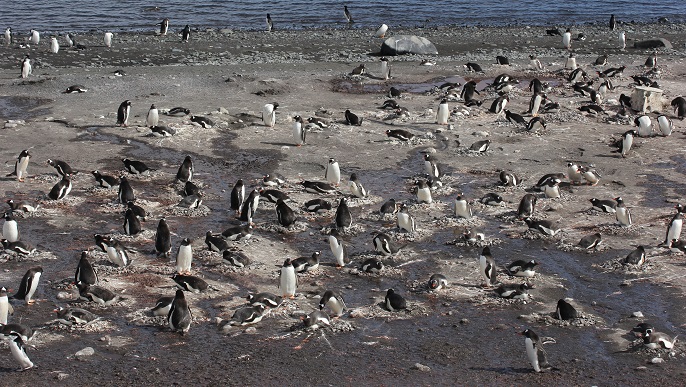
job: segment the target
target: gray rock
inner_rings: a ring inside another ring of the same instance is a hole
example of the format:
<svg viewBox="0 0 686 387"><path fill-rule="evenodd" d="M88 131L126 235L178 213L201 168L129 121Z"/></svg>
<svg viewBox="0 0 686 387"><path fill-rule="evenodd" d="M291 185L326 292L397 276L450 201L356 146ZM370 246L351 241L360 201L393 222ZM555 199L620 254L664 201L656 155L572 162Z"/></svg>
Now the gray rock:
<svg viewBox="0 0 686 387"><path fill-rule="evenodd" d="M662 38L652 39L634 42L634 48L640 49L644 49L665 48L672 49L672 45L667 39Z"/></svg>
<svg viewBox="0 0 686 387"><path fill-rule="evenodd" d="M380 50L381 55L386 55L391 56L407 54L428 55L437 55L438 52L434 44L425 38L413 35L399 35L387 38L383 43Z"/></svg>
<svg viewBox="0 0 686 387"><path fill-rule="evenodd" d="M424 372L430 372L431 370L431 368L425 365L423 365L419 363L415 363L412 369L418 370Z"/></svg>
<svg viewBox="0 0 686 387"><path fill-rule="evenodd" d="M91 347L87 347L79 351L75 354L75 357L80 360L84 360L82 359L84 358L94 355L95 353L94 349Z"/></svg>

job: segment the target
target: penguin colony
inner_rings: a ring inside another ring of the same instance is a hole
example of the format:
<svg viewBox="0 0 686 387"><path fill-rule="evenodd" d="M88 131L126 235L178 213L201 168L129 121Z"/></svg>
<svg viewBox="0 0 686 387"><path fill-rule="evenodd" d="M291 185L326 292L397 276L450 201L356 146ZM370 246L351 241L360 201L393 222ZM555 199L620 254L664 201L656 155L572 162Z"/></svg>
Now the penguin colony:
<svg viewBox="0 0 686 387"><path fill-rule="evenodd" d="M275 287L247 295L248 305L235 310L227 326L255 325L290 299L304 300L298 289L300 274L321 271L320 258L340 269L353 265L345 239L360 213L348 201L368 198L370 193L363 186L364 172L351 173L347 184L343 172L354 160L343 161L330 158L319 181L300 181L267 175L257 184L247 184L240 178L226 199L235 218L223 233L206 232L203 245L220 256L223 264L249 270L252 259L241 250L241 243L262 232L268 233L267 223L279 224L282 232L294 232L299 224L317 220L318 225L335 211L321 248L331 252L314 251L310 256L293 259L287 256L275 274ZM155 233L153 254L131 250L116 236L95 233L92 250L99 248L111 266L124 270L138 260L174 258L172 279L177 288L150 305L150 315L163 317L160 327L187 335L195 323L193 295L216 290L205 281L193 261L194 249L202 249L203 234L178 236L172 230L182 219L168 220L160 216ZM553 99L550 87L535 78L528 87L532 92L528 111L518 115L507 108L520 81L503 73L485 90L477 90L475 82L467 82L457 97L458 84L441 87L435 123L449 126L456 116L447 103L459 102L472 107L480 107L484 100L476 100L474 95L495 93L487 111L499 119L529 132L544 132L547 128L543 115L561 108ZM423 226L416 224L411 212L431 208L446 176L440 166L440 156L425 154L423 165L414 182L414 198L400 203L391 197L378 209L379 228L388 215L396 217L395 233L375 232L369 243L379 256L358 263L359 271L383 276L386 257L396 256L412 246L400 242L397 235L411 234ZM531 192L523 195L516 213L522 227L547 238L555 238L566 225L537 217L537 200L555 200L568 193L561 185L592 189L602 180L602 175L591 166L569 161L566 170L542 176ZM37 266L27 269L13 295L8 292L9 284L0 284L0 328L21 371L35 366L25 351L34 335L31 328L19 322L22 310L35 303L37 294L50 298L48 289L39 290L44 269ZM66 161L48 159L47 164L55 168L59 179L38 203L7 201L9 207L3 215L2 242L6 259L29 260L37 250L25 240L20 221L39 210L41 202L60 201L72 194L74 171ZM529 293L538 262L534 259L503 262L493 255L488 245L475 256L480 274L473 276L473 282L502 298L527 301L533 298ZM136 236L146 228L145 221L156 217L138 204L135 187L125 175L149 175L154 172L144 161L123 159L120 177L103 174L93 166L94 185L112 190L112 197L121 208L122 236ZM567 79L571 91L591 99L578 110L593 116L606 112L608 95L614 88L610 81L625 68L607 68L591 76L575 64ZM72 285L83 305L113 306L122 298L100 281L93 252L85 251L79 254ZM654 126L649 115L635 114L622 94L618 115L636 115L634 124L638 129L625 131L613 145L621 157L630 157L635 141L646 137L671 135L675 127L669 115L660 113ZM307 330L330 327L335 318L345 318L348 308L340 292L322 288L321 298L310 313L301 317L303 328ZM188 155L181 163L173 180L183 194L178 206L196 210L203 205L202 184L196 180L193 158ZM145 114L144 125L156 136L174 136L173 129L160 126L160 115L185 117L202 128L210 128L215 124L207 118L192 115L188 109L179 107L162 112L153 103ZM475 203L501 206L504 199L494 192L479 198L470 198L460 192L452 198L454 218L467 221L479 215L472 209ZM544 341L530 327L523 331L527 359L535 372L553 369L543 348ZM614 214L618 227L635 228L630 207L619 197L609 199L590 199L593 210ZM69 305L55 309L57 323L76 327L100 319L87 309ZM661 247L674 251L685 251L681 237L683 208L679 203L669 223ZM651 328L637 327L646 348L673 349L677 339ZM405 298L401 289L388 288L381 304L388 312L397 313L412 309L412 296ZM306 126L302 116L293 116L293 145L307 146L306 133L310 127L326 128L329 123L311 116ZM18 156L10 176L27 185L31 185L29 170L31 153L25 149ZM646 60L645 73L631 77L636 85L660 86L649 77L659 72L656 52ZM263 126L279 129L278 102L261 106ZM450 287L450 275L435 273L425 280L426 292L437 292ZM570 302L560 299L554 308L558 320L572 320L582 316ZM133 103L127 99L118 107L116 125L123 128L135 124L131 118ZM511 171L502 170L498 183L504 187L516 187L536 177L523 178ZM647 262L645 247L639 246L623 260L628 265L641 266ZM385 134L396 141L412 144L415 133L400 129L389 130ZM403 98L399 89L391 88L389 98L381 108L403 112L396 100ZM585 236L577 245L584 249L596 249L602 242L601 233ZM682 119L686 114L686 100L677 96L671 103L675 118ZM312 196L306 203L294 203L283 190L302 190ZM351 126L363 126L363 118L347 109L340 121ZM584 41L581 33L574 39L569 29L562 34L562 48L573 51L573 41ZM486 239L482 233L467 229L463 241L477 245ZM484 140L470 145L469 152L488 153L492 141ZM21 78L32 76L31 60L28 54L21 64ZM391 79L388 58L381 58L380 79ZM260 198L275 204L276 216L270 215L260 206ZM168 34L170 19L164 19L160 24L159 36ZM366 67L362 64L351 72L353 76L366 76ZM506 283L498 279L502 275L525 280L518 283ZM57 54L60 48L56 38L51 37L50 52ZM65 93L87 92L83 86L69 86ZM40 43L39 33L33 30L29 39L34 46ZM540 60L530 55L535 71L543 70ZM483 72L477 63L465 64L468 71ZM501 66L510 66L508 58L499 56L495 62ZM104 38L106 47L111 47L113 35L107 31ZM374 35L384 37L389 27L384 24ZM190 27L183 28L182 42L190 38ZM622 31L620 49L626 49L626 36ZM346 6L344 12L349 24L354 22ZM596 61L595 66L607 66L605 57ZM268 13L267 30L272 32L273 22ZM615 31L617 23L613 15L609 26Z"/></svg>

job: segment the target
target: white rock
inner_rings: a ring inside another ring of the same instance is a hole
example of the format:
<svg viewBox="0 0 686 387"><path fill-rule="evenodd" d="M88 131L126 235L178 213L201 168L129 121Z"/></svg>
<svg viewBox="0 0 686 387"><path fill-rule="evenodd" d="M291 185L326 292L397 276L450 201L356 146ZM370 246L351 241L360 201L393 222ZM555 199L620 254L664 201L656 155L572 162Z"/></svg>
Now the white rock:
<svg viewBox="0 0 686 387"><path fill-rule="evenodd" d="M77 359L81 360L81 358L83 358L94 355L95 353L94 349L91 347L87 347L79 351L74 355Z"/></svg>
<svg viewBox="0 0 686 387"><path fill-rule="evenodd" d="M640 318L644 317L643 313L639 311L635 311L637 312L633 312L632 315L633 317Z"/></svg>
<svg viewBox="0 0 686 387"><path fill-rule="evenodd" d="M659 364L664 362L664 359L663 359L659 357L654 357L656 358L651 359L651 363L654 364Z"/></svg>

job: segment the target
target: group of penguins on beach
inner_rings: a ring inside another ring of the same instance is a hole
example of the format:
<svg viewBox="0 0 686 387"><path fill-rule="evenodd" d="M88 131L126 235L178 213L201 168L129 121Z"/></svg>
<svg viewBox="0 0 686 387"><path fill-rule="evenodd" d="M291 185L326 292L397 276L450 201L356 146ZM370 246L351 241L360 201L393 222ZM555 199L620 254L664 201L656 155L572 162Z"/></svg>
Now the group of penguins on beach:
<svg viewBox="0 0 686 387"><path fill-rule="evenodd" d="M230 193L230 207L240 221L220 234L205 233L207 249L221 254L224 262L239 267L248 266L250 258L232 248L229 243L249 239L256 229L253 219L261 199L274 203L277 223L288 230L298 218L286 193L278 189L287 182L279 176L265 175L261 187L255 187L246 197L246 184L239 178ZM325 197L340 196L335 212L333 228L327 238L337 268L352 264L345 242L341 237L355 222L346 197L340 193L341 170L337 160L329 158L323 181L304 180L300 183L304 191L319 196L303 203L304 210L317 214L326 213L334 208ZM155 316L164 316L167 327L183 334L189 332L193 318L185 293L205 292L210 286L203 279L192 274L193 247L191 238L183 238L177 252L173 279L178 287L174 296L162 297L150 311ZM249 305L236 310L229 324L241 326L258 323L270 310L280 306L284 298L294 298L297 292L298 274L319 269L321 252L314 252L312 256L285 260L279 274L280 295L264 292L248 295ZM31 305L43 273L42 267L33 267L25 273L16 292L12 296L6 287L0 288L0 334L7 338L11 352L23 371L34 366L25 351L34 333L29 326L7 321L14 311L10 298ZM528 87L533 93L526 115L532 116L530 120L507 109L511 92L520 82L513 77L503 73L488 87L498 94L488 111L530 131L547 128L542 115L561 108L545 94L551 89L544 83L535 78ZM479 268L485 287L508 299L528 299L529 279L536 275L536 260L517 260L507 265L506 274L528 280L521 284L499 284L496 264L489 247L484 246L479 256ZM609 92L614 90L612 79L622 74L626 66L598 71L598 89L571 53L565 65L571 72L567 79L574 91L592 101L579 109L589 114L601 114ZM133 187L125 175L117 177L95 170L91 173L100 187L117 189L117 201L124 209L123 233L133 237L142 231L141 220L149 216L148 211L137 204ZM19 260L33 255L37 249L20 238L20 218L38 211L40 203L8 199L2 230L2 244L6 254ZM118 301L118 295L101 286L89 252L83 252L76 267L73 284L77 287L80 300L108 307ZM561 198L560 183L565 179L576 185L597 185L602 176L591 167L569 162L566 172L543 175L535 186L545 199ZM449 125L455 111L447 106L450 101L460 101L469 107L479 107L484 102L475 99L477 82L469 81L465 85L445 84L438 88L442 98L435 117L438 125ZM331 325L331 317L342 317L347 308L342 297L335 290L325 289L316 310L302 318L308 330ZM422 177L415 180L415 203L431 205L433 193L442 183L443 172L435 155L425 154ZM562 228L553 221L533 219L540 195L528 192L519 203L516 216L532 230L547 236L555 236ZM183 197L178 206L193 209L202 205L203 192L194 179L193 158L186 156L175 175L175 182L183 184ZM131 253L123 242L107 235L95 234L94 241L113 265L124 268L131 264ZM60 201L72 192L72 176L77 173L66 161L49 159L47 163L55 169L60 179L47 194L45 200ZM389 198L378 211L380 219L395 215L398 229L413 233L417 227L407 205ZM633 123L639 128L626 131L616 144L622 157L628 156L635 138L653 136L653 124L650 116L638 114ZM530 328L523 331L527 356L536 373L550 368L542 347L544 341ZM620 196L613 199L592 199L591 204L597 210L615 214L617 222L624 227L632 226L631 212ZM633 329L649 348L672 348L677 340L643 322ZM673 251L686 252L686 244L680 240L684 208L677 204L676 211L668 225L663 245ZM87 324L99 318L87 309L69 306L55 310L59 322L68 326ZM294 116L292 125L294 145L305 146L307 129L310 125L325 128L329 123L322 118ZM154 252L159 257L169 258L172 253L171 231L163 217L158 224L155 236ZM379 231L372 239L374 250L383 257L395 255L403 248L388 234ZM174 136L173 128L159 125L160 112L153 103L146 116L145 124L156 136ZM632 77L637 85L659 87L649 76L660 74L655 53L645 63L646 73ZM170 116L187 117L195 124L207 130L215 124L209 118L192 115L189 109L178 107L164 112ZM22 183L27 179L31 153L25 149L18 156L12 176ZM383 305L390 312L407 309L406 299L393 289L387 289ZM472 219L472 203L459 193L453 201L455 218ZM149 174L151 170L144 162L127 158L122 160L125 171L131 175ZM578 317L576 308L561 298L557 303L556 314L561 321ZM351 198L366 198L369 194L354 172L347 185ZM263 105L262 120L265 126L275 128L278 102ZM129 125L132 103L128 99L119 106L116 125L123 128ZM401 115L406 111L397 103L402 93L393 87L383 106ZM400 129L388 129L385 134L399 142L412 144L415 133ZM448 277L437 272L427 280L427 289L438 291L448 286ZM665 113L657 117L659 132L664 136L671 135L674 124ZM361 271L381 274L383 260L372 258L362 262ZM504 170L499 177L503 187L521 185L522 177ZM642 265L646 258L645 249L640 246L625 258L627 264ZM603 241L599 233L582 238L578 245L585 249L593 249ZM632 115L631 98L621 95L618 116L627 118ZM686 99L677 97L670 103L679 119L686 117ZM346 109L343 118L346 125L361 126L364 119ZM468 147L473 152L487 152L492 141L483 139ZM480 203L500 205L503 199L495 193L479 199ZM380 71L383 79L391 79L389 61L382 57ZM471 242L484 241L483 234L469 232L464 239ZM564 49L571 49L571 31L562 32ZM22 65L22 78L31 75L29 56ZM465 65L469 72L483 72L476 62ZM353 77L366 75L365 65L352 71ZM161 24L160 35L166 34L170 20L165 19ZM530 64L540 71L541 63L532 54ZM65 92L87 92L86 88L75 85ZM187 41L191 29L186 25L182 38ZM34 30L30 38L38 45L39 35ZM615 31L617 23L613 15L610 26ZM597 65L604 67L606 59L599 58ZM352 19L346 6L345 13L350 23ZM507 58L501 57L497 63L506 64ZM106 43L111 44L112 34L108 33ZM5 37L11 42L9 28ZM271 19L268 14L268 24L271 31Z"/></svg>

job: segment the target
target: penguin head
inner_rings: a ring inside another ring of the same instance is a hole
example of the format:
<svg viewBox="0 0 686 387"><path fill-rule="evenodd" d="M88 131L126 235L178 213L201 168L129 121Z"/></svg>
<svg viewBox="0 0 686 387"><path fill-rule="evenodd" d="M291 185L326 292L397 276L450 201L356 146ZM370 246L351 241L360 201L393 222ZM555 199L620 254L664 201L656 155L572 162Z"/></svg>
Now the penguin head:
<svg viewBox="0 0 686 387"><path fill-rule="evenodd" d="M284 262L283 267L293 266L292 265L292 260L289 258L287 258Z"/></svg>
<svg viewBox="0 0 686 387"><path fill-rule="evenodd" d="M184 293L182 289L177 289L176 291L175 298L178 299L184 299L185 297Z"/></svg>

